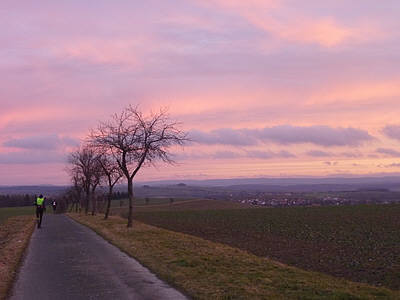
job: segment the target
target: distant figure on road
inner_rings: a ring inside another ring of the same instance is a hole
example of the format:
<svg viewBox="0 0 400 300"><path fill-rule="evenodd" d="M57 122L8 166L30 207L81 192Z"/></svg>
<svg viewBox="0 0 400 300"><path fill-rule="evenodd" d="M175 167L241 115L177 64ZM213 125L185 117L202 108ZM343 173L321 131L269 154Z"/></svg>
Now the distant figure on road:
<svg viewBox="0 0 400 300"><path fill-rule="evenodd" d="M52 201L53 213L56 213L57 202L54 200Z"/></svg>
<svg viewBox="0 0 400 300"><path fill-rule="evenodd" d="M42 194L36 199L35 204L36 208L37 226L39 228L41 228L41 225L44 211L46 210L45 203L45 199Z"/></svg>

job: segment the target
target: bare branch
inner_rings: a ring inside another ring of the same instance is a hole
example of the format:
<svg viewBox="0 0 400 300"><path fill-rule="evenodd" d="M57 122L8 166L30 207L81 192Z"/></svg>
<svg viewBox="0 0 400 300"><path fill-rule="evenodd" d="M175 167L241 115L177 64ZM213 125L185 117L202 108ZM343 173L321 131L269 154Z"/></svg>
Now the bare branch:
<svg viewBox="0 0 400 300"><path fill-rule="evenodd" d="M128 227L131 223L133 192L133 188L132 181L142 167L148 165L154 164L159 161L171 164L175 163L168 150L173 146L182 146L188 141L187 134L179 128L181 124L177 122L171 121L166 108L161 108L158 112L150 114L146 116L139 110L138 106L129 105L119 114L114 114L109 121L100 123L96 130L92 130L90 134L89 141L91 145L109 158L112 158L116 163L128 182L128 192L130 200L130 210L128 220Z"/></svg>

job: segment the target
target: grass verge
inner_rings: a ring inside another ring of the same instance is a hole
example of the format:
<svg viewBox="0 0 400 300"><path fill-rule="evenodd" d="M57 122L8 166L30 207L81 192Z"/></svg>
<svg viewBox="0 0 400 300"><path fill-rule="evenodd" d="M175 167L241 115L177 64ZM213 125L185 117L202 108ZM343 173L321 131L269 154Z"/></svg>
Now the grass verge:
<svg viewBox="0 0 400 300"><path fill-rule="evenodd" d="M0 300L6 299L6 298L11 288L24 252L29 243L30 238L35 226L34 219L32 216L18 216L14 217L11 217L1 223L0 228Z"/></svg>
<svg viewBox="0 0 400 300"><path fill-rule="evenodd" d="M238 249L185 234L170 231L138 222L134 222L133 228L126 228L126 220L119 217L112 217L108 220L103 220L102 216L87 216L75 214L68 214L75 220L91 228L125 252L138 260L160 277L195 299L400 299L400 293L392 290L356 283L315 272L310 272L280 264L271 260L259 257Z"/></svg>
<svg viewBox="0 0 400 300"><path fill-rule="evenodd" d="M10 207L0 208L0 224L6 220L10 217L16 216L27 215L34 215L35 211L35 208L31 206L27 206L23 207Z"/></svg>

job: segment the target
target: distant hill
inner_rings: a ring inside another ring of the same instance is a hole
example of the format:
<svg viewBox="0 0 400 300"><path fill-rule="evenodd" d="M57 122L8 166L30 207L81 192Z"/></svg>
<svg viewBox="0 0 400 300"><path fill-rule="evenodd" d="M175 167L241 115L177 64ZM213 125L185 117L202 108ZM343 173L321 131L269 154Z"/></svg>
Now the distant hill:
<svg viewBox="0 0 400 300"><path fill-rule="evenodd" d="M241 191L295 192L305 192L314 191L319 192L326 191L387 190L395 190L400 191L400 176L388 176L384 177L336 177L314 178L250 178L228 179L198 180L172 180L143 182L137 182L135 186L135 194L141 196L156 195L160 195L176 196L176 195L196 197L229 191ZM65 186L43 185L38 185L34 186L0 186L0 194L4 195L29 194L44 194L51 196L59 194L65 191L69 187ZM123 192L127 190L125 185L118 185L115 190Z"/></svg>
<svg viewBox="0 0 400 300"><path fill-rule="evenodd" d="M41 185L38 185L36 186L0 186L0 194L5 195L25 195L23 194L35 195L42 194L48 196L52 196L57 195L65 191L68 188L65 186Z"/></svg>
<svg viewBox="0 0 400 300"><path fill-rule="evenodd" d="M400 176L385 176L381 177L334 177L316 178L312 177L308 178L307 177L297 178L249 178L227 179L197 180L167 180L163 181L141 182L142 185L157 186L184 184L191 186L216 187L248 186L246 187L255 186L273 186L277 187L298 186L312 186L317 185L321 188L331 186L335 186L335 189L342 187L345 188L363 188L367 187L369 188L373 187L380 188L400 188Z"/></svg>

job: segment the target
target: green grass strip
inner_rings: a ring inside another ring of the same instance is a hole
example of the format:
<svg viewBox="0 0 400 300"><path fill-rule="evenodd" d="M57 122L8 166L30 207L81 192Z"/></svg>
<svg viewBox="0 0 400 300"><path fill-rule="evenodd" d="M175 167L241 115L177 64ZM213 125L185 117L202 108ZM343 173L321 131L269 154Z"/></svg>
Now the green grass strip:
<svg viewBox="0 0 400 300"><path fill-rule="evenodd" d="M24 207L12 207L0 208L0 223L4 222L7 219L11 217L23 215L29 215L34 216L35 212L35 208L32 206L26 206Z"/></svg>

